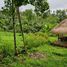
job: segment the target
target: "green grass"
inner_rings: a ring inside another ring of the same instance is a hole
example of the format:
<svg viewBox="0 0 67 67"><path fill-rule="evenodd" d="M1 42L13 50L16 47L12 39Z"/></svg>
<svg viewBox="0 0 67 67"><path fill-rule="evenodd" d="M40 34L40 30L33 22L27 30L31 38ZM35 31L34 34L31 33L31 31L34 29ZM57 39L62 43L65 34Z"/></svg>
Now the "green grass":
<svg viewBox="0 0 67 67"><path fill-rule="evenodd" d="M30 33L32 34L25 34L26 41L27 43L26 44L31 47L28 49L29 54L30 53L31 53L35 51L36 52L40 52L44 54L44 58L38 59L31 58L27 55L20 54L18 57L9 56L5 57L2 61L2 63L0 63L0 67L10 67L8 66L13 67L67 67L67 48L65 48L49 45L51 44L47 42L50 40L52 42L58 39L56 38L58 37L48 37L46 34L42 33L44 34L39 33L35 34ZM10 52L14 52L14 51L13 47L14 49L13 41L13 33L9 32L0 32L0 52L1 52L3 47L5 46L5 50L7 51L7 55L9 51L10 54ZM18 36L21 34L17 33L16 36L17 34L17 44L18 50L20 46L24 46L23 45L22 39L23 40L21 36ZM33 46L36 44L38 46ZM46 58L45 56L46 53ZM46 37L46 41L45 39Z"/></svg>
<svg viewBox="0 0 67 67"><path fill-rule="evenodd" d="M13 47L14 42L13 39L13 33L7 32L0 32L0 40L1 38L0 42L3 44L8 45L12 47ZM16 37L17 41L16 41L18 46L22 44L23 44L22 39L21 35L20 37L19 34L18 33L16 34L17 38Z"/></svg>

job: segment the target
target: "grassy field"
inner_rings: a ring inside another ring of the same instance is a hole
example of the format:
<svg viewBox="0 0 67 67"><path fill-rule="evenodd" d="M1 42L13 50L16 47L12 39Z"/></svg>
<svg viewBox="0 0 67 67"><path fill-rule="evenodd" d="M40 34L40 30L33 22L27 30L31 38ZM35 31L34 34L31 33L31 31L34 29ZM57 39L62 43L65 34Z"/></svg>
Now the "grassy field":
<svg viewBox="0 0 67 67"><path fill-rule="evenodd" d="M67 67L67 48L64 48L50 45L50 40L52 42L56 40L58 38L55 37L47 36L47 34L43 33L39 33L31 34L33 33L25 34L26 47L27 45L28 51L28 55L20 54L16 57L13 56L14 51L13 38L13 33L9 32L0 32L0 67L10 67L8 66L13 67ZM19 51L23 49L21 48L23 45L23 41L22 43L23 40L19 33L15 34L17 35L17 50L19 50ZM5 55L5 57L3 58L1 58L4 53Z"/></svg>

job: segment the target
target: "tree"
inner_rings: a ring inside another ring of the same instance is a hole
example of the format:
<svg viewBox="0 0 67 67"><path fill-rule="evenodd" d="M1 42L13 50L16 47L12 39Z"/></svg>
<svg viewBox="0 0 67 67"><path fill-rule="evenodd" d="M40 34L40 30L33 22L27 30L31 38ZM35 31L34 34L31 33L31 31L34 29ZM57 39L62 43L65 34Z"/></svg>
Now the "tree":
<svg viewBox="0 0 67 67"><path fill-rule="evenodd" d="M56 16L58 16L60 20L61 22L62 20L67 18L66 11L64 10L57 10L56 12Z"/></svg>
<svg viewBox="0 0 67 67"><path fill-rule="evenodd" d="M12 10L8 9L8 6L6 6L7 3L6 0L5 0L5 7L2 7L3 10L1 10L1 15L0 15L2 20L4 20L0 23L2 24L2 28L7 31L10 29L12 29L11 22L11 15L10 11Z"/></svg>
<svg viewBox="0 0 67 67"><path fill-rule="evenodd" d="M16 49L16 36L15 32L16 34L15 29L15 12L16 10L19 22L22 35L24 45L25 53L26 51L26 47L24 38L23 29L21 21L21 16L20 15L19 8L21 5L32 4L34 7L35 5L35 10L36 14L43 16L45 11L49 9L49 6L46 0L11 0L13 1L9 0L4 1L8 4L5 4L6 7L10 10L12 10L12 17L13 21L14 35L14 39L15 51ZM11 6L12 3L12 8ZM12 9L9 9L10 8Z"/></svg>
<svg viewBox="0 0 67 67"><path fill-rule="evenodd" d="M41 16L44 17L45 15L45 10L46 12L49 8L49 3L48 5L47 0L30 0L30 3L35 6L35 10L36 14Z"/></svg>
<svg viewBox="0 0 67 67"><path fill-rule="evenodd" d="M15 5L18 18L20 26L21 34L23 39L24 47L24 51L23 49L24 53L27 53L26 44L25 43L23 30L21 19L20 12L19 13L19 8L22 4L25 5L27 1L15 0Z"/></svg>
<svg viewBox="0 0 67 67"><path fill-rule="evenodd" d="M17 49L16 44L16 34L15 23L15 10L14 1L12 0L12 14L13 26L14 38L14 43L15 55L17 55L17 52L16 47Z"/></svg>
<svg viewBox="0 0 67 67"><path fill-rule="evenodd" d="M15 4L17 11L19 21L20 25L20 27L23 39L24 44L24 48L25 48L25 44L23 31L21 20L20 15L19 8L21 5L25 5L29 3L35 6L35 11L38 15L39 14L43 16L45 11L49 9L49 5L48 5L47 1L43 0L22 0L24 1L19 0L15 0ZM26 50L25 49L25 51L26 51Z"/></svg>
<svg viewBox="0 0 67 67"><path fill-rule="evenodd" d="M9 17L8 20L9 18L12 19L13 23L13 27L14 39L14 50L15 48L14 52L15 51L14 55L17 55L17 52L16 47L17 49L16 42L16 35L15 22L15 7L14 0L5 0L4 2L5 4L5 8L4 6L3 11L6 10L6 12L3 12Z"/></svg>

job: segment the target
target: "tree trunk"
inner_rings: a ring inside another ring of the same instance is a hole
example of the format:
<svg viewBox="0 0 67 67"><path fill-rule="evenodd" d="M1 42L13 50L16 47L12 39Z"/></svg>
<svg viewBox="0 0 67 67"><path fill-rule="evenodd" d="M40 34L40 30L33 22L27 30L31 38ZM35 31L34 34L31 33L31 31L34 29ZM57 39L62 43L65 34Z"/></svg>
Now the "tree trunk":
<svg viewBox="0 0 67 67"><path fill-rule="evenodd" d="M16 47L17 49L16 44L16 34L15 23L15 12L13 0L12 1L12 17L13 23L13 27L14 39L14 50L15 52L14 54L16 57L17 53Z"/></svg>
<svg viewBox="0 0 67 67"><path fill-rule="evenodd" d="M23 40L24 46L24 50L26 54L27 52L25 43L23 30L21 20L19 9L19 7L16 8L16 9L19 22L20 26L21 33Z"/></svg>

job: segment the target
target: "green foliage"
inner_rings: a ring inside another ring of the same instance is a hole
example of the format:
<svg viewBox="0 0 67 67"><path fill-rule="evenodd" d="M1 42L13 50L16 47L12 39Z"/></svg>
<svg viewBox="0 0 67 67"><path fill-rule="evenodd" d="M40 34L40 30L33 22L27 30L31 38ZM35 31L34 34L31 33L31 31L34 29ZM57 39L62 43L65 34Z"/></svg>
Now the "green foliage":
<svg viewBox="0 0 67 67"><path fill-rule="evenodd" d="M27 33L32 32L37 32L41 31L44 32L48 32L59 22L59 18L57 16L49 15L48 15L45 19L40 16L37 16L34 12L33 14L32 10L26 10L25 12L21 12L21 17L23 29L23 32ZM1 21L2 25L1 23L0 25L3 30L12 31L13 30L12 26L12 22L11 19L9 23L8 21L9 20L5 18L5 21L3 18ZM18 19L16 19L16 31L19 32L20 32L20 27L19 26Z"/></svg>
<svg viewBox="0 0 67 67"><path fill-rule="evenodd" d="M66 15L67 11L65 10L60 10L60 9L52 12L54 13L51 15L56 16L59 18L59 22L58 23L63 20L67 18L67 13Z"/></svg>
<svg viewBox="0 0 67 67"><path fill-rule="evenodd" d="M41 15L43 18L43 16L45 13L45 11L49 9L49 5L47 1L48 0L29 0L31 4L35 6L35 11L37 15Z"/></svg>
<svg viewBox="0 0 67 67"><path fill-rule="evenodd" d="M29 32L27 33L32 32L36 32L40 30L42 26L42 18L41 17L37 17L34 13L33 14L31 10L26 10L26 11L22 13L22 18L23 18L22 22L23 21L22 23L23 27L23 31L25 32Z"/></svg>
<svg viewBox="0 0 67 67"><path fill-rule="evenodd" d="M10 50L12 49L10 47L6 45L7 46L3 45L5 46L0 46L2 50L3 57L7 57L9 55L10 57L10 53L12 53Z"/></svg>
<svg viewBox="0 0 67 67"><path fill-rule="evenodd" d="M45 11L49 9L49 5L48 5L47 1L43 0L37 0L35 3L35 11L38 15L39 14L43 16L45 12Z"/></svg>
<svg viewBox="0 0 67 67"><path fill-rule="evenodd" d="M57 10L56 12L57 18L58 16L60 21L61 21L67 18L66 13L66 11L64 10Z"/></svg>
<svg viewBox="0 0 67 67"><path fill-rule="evenodd" d="M2 55L1 52L3 51L5 47L5 54L4 52L5 56L7 52L7 56L3 58L2 59L2 63L1 61L2 64L0 66L9 67L9 66L12 67L35 67L33 66L37 67L35 66L40 67L45 67L43 66L48 67L58 67L56 66L60 67L64 67L65 66L66 67L67 66L66 62L67 64L67 49L66 48L56 47L49 44L48 45L48 40L50 40L52 42L56 40L58 38L54 37L49 36L49 38L47 33L44 33L40 32L36 33L32 34L34 33L25 34L25 39L27 42L27 44L25 45L29 46L27 47L32 49L30 52L30 49L28 49L30 53L33 52L33 48L38 52L44 53L44 57L46 58L38 59L30 58L28 54L28 56L26 55L25 54L23 58L23 56L19 54L16 58L12 56L8 55L9 54L13 53L13 43L10 42L13 42L13 33L7 32L0 32L1 37L0 38L1 38L0 41L1 45L0 43L0 59ZM21 34L17 33L17 46L20 51L20 46L22 46L21 41L22 40L20 35ZM3 47L3 50L2 49Z"/></svg>
<svg viewBox="0 0 67 67"><path fill-rule="evenodd" d="M53 16L51 15L46 18L45 19L40 16L38 16L31 12L33 11L29 10L26 10L25 12L21 13L22 18L23 20L22 19L23 23L22 21L23 29L23 31L28 33L31 32L40 32L38 31L46 32L50 31L59 21L59 18L55 16ZM31 16L31 17L30 18L30 16Z"/></svg>
<svg viewBox="0 0 67 67"><path fill-rule="evenodd" d="M47 17L44 21L43 19L43 25L41 29L42 32L45 32L50 33L51 29L57 25L59 21L59 18L55 16L51 16Z"/></svg>
<svg viewBox="0 0 67 67"><path fill-rule="evenodd" d="M28 0L14 0L15 5L18 6L25 5L29 3Z"/></svg>
<svg viewBox="0 0 67 67"><path fill-rule="evenodd" d="M2 11L0 11L1 14L0 19L1 17L0 21L0 25L1 29L9 31L9 30L13 29L12 26L12 22L11 18L12 14L11 13L13 12L9 12L12 10L10 10L11 8L11 6L9 7L10 9L7 9L8 6L5 7L4 6Z"/></svg>
<svg viewBox="0 0 67 67"><path fill-rule="evenodd" d="M34 34L30 33L26 36L25 40L26 44L27 47L33 49L31 48L36 48L36 47L44 45L47 41L48 40L48 36L46 34L40 33L36 33Z"/></svg>
<svg viewBox="0 0 67 67"><path fill-rule="evenodd" d="M22 23L23 29L22 31L26 33L27 33L29 34L25 34L25 39L22 39L21 35L19 33L15 34L17 35L17 51L18 55L17 57L13 57L14 53L13 33L9 32L0 32L0 60L2 64L1 66L0 64L0 67L10 67L8 66L13 67L67 67L67 49L65 48L57 47L50 45L50 43L55 41L57 40L57 36L55 35L54 37L53 34L52 35L51 30L54 26L58 24L59 20L62 20L66 18L67 16L65 11L63 10L64 11L58 10L55 15L51 14L50 15L49 5L47 2L47 0L13 0L13 6L15 14L16 14L15 9L16 7L20 7L21 5L32 4L34 7L35 5L35 12L32 12L32 10L27 10L24 12L20 12L21 16ZM0 26L1 30L3 29L9 31L13 30L12 24L13 26L11 15L12 17L12 1L10 0L5 0L5 8L4 6L3 11L0 11ZM44 58L39 59L31 58L29 55L34 52L35 54L35 50L37 52L43 53L44 57ZM25 40L25 46L26 46L29 52L28 56L26 55L18 54L21 53L24 49L23 47L24 43L21 42L24 40ZM18 20L17 16L15 16L16 24L16 28L17 30L15 31L20 32Z"/></svg>
<svg viewBox="0 0 67 67"><path fill-rule="evenodd" d="M13 4L14 4L14 12L16 7L20 7L21 5L31 4L35 6L35 11L36 13L40 13L41 12L41 13L44 13L44 11L48 10L49 9L49 6L48 4L47 1L41 0L40 2L39 0L36 1L35 0L23 0L23 1L22 0L13 0ZM11 31L13 29L13 26L12 26L12 20L11 20L12 19L11 16L12 16L12 1L11 0L4 0L4 3L5 3L5 7L3 7L3 11L2 12L6 16L4 17L5 19L4 19L5 22L4 25L2 24L2 26L4 30L10 31L9 30ZM31 25L32 22L34 23L35 22L36 23L34 20L35 18L34 18L35 17L34 14L31 11L29 12L29 11L26 12L27 15L26 15L26 19L25 20L27 20L28 23L28 25L30 24L30 26L25 25L23 26L24 28L23 30L26 28L27 30L25 30L25 33L26 31L28 32L29 29L31 29L34 33L35 31L39 31L41 27L40 23L39 26L36 25L37 26L36 28L32 28L32 25ZM20 30L17 28L17 30ZM31 19L32 21L30 21ZM7 21L6 21L7 18ZM39 21L36 21L39 22ZM37 30L36 30L37 27ZM15 7L15 6L17 6ZM23 23L25 23L23 22ZM17 23L17 24L19 24ZM41 7L40 6L41 6ZM40 8L39 7L40 7ZM15 13L16 14L16 13ZM32 19L33 19L33 20ZM3 23L3 22L2 23ZM18 26L18 25L17 25ZM31 26L31 27L30 27ZM34 26L33 26L34 27Z"/></svg>
<svg viewBox="0 0 67 67"><path fill-rule="evenodd" d="M6 57L2 60L3 65L4 64L7 65L12 63L13 62L13 58L9 56L8 56Z"/></svg>
<svg viewBox="0 0 67 67"><path fill-rule="evenodd" d="M9 55L13 55L14 53L14 46L13 43L14 45L13 38L13 33L11 33L5 32L5 35L4 32L1 32L0 33L0 40L1 38L0 42L1 46L0 44L1 51L5 56ZM22 38L23 37L19 36L19 34L17 34L17 40L18 50L20 48L22 40ZM23 43L22 44L23 46Z"/></svg>

